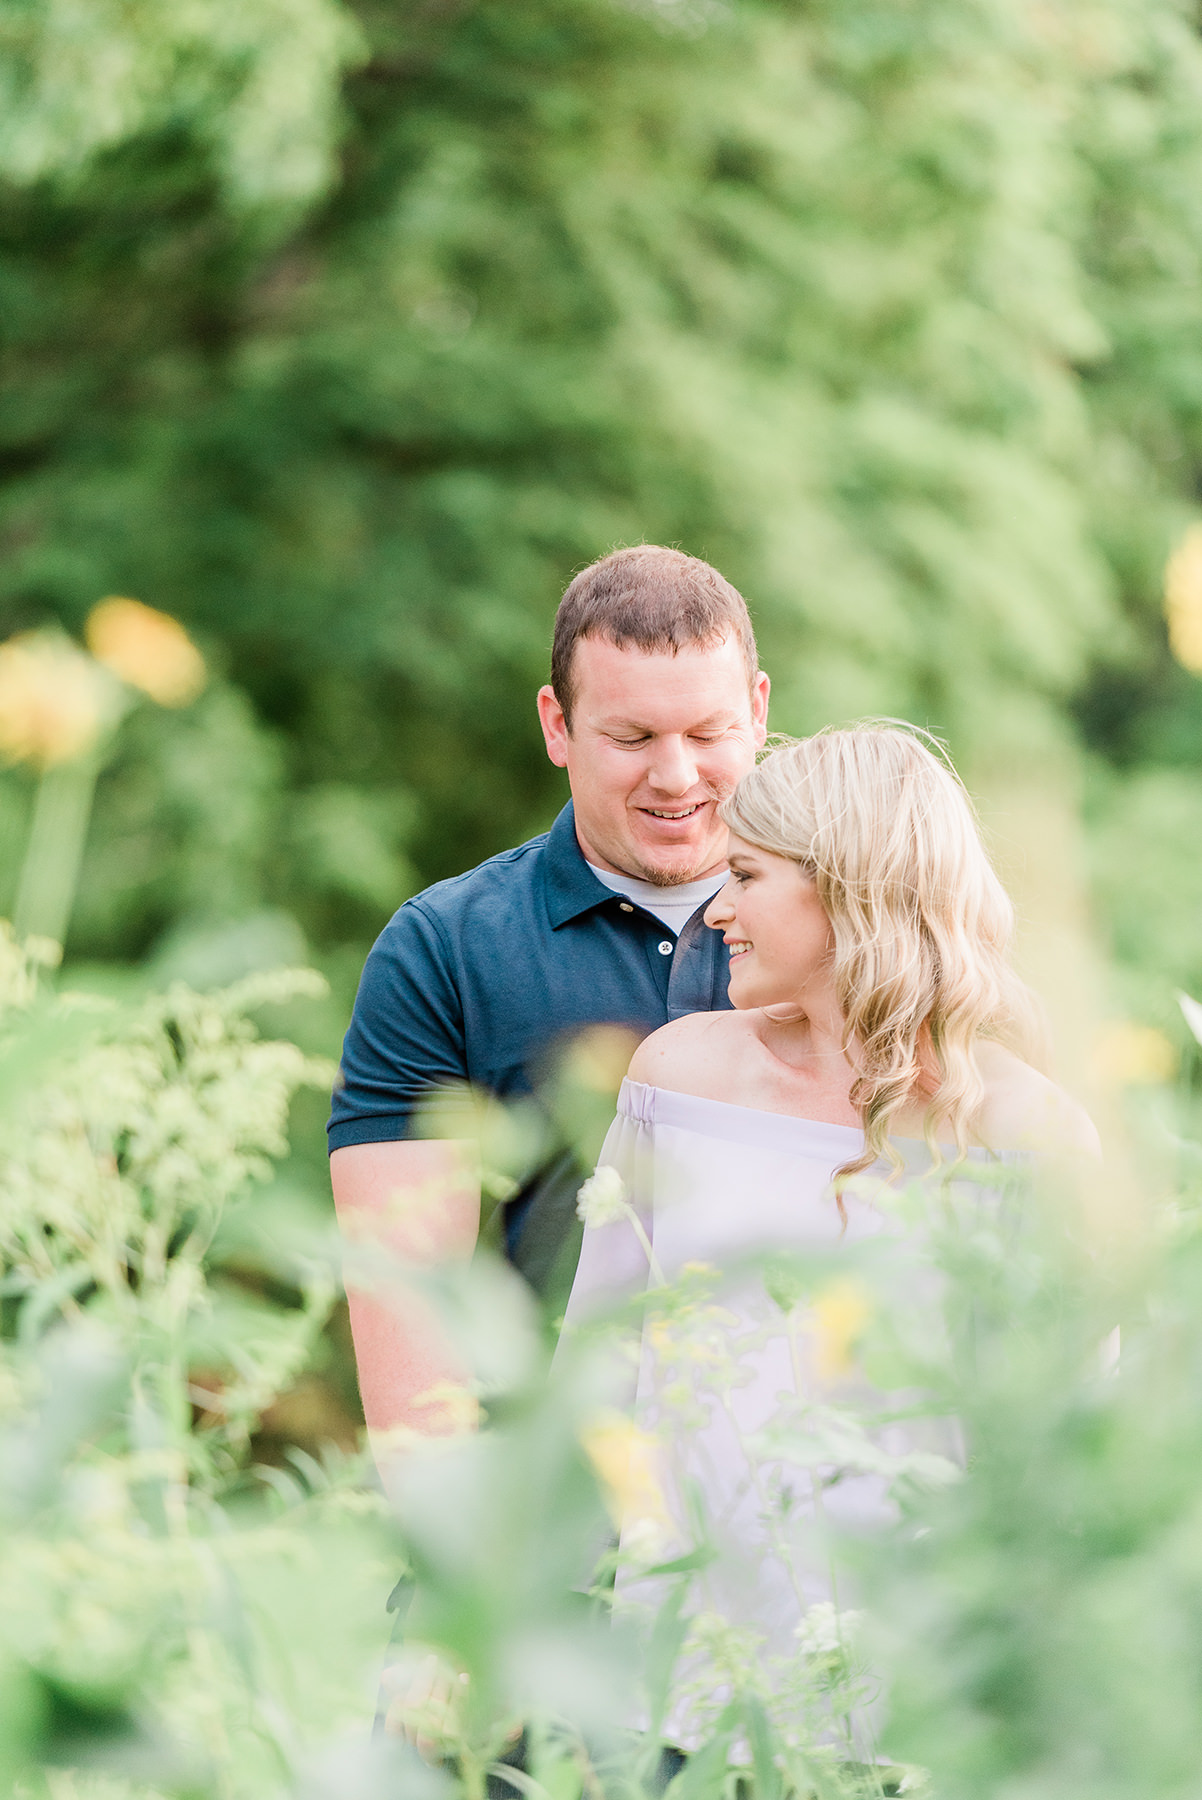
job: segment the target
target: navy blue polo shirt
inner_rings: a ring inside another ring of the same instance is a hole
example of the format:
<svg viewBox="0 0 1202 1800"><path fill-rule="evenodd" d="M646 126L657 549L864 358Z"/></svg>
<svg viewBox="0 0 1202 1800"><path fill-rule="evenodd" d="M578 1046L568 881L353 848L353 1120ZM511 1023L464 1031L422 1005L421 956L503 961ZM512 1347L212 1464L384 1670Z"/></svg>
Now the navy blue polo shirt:
<svg viewBox="0 0 1202 1800"><path fill-rule="evenodd" d="M501 1097L531 1093L541 1064L556 1041L601 1022L628 1027L641 1037L681 1015L727 1008L728 953L720 934L705 926L699 909L676 939L662 921L606 886L589 868L580 849L569 802L549 832L490 859L464 875L437 884L404 903L381 934L367 959L347 1036L328 1130L329 1148L405 1138L424 1093L435 1087L467 1081ZM512 1253L531 1197L528 1193L511 1207L507 1239Z"/></svg>

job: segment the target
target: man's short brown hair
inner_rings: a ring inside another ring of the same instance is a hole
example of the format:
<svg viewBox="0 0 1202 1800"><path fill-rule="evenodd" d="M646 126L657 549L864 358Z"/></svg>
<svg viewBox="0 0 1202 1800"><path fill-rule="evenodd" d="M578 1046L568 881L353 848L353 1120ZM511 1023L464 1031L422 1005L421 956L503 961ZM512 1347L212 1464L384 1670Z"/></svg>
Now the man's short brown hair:
<svg viewBox="0 0 1202 1800"><path fill-rule="evenodd" d="M580 572L567 588L555 617L550 681L570 731L574 698L573 663L575 646L581 638L601 637L621 648L632 645L648 653L676 653L682 646L702 647L732 635L741 647L747 668L749 690L753 688L758 670L758 654L747 606L739 592L711 564L673 549L649 544L616 550Z"/></svg>

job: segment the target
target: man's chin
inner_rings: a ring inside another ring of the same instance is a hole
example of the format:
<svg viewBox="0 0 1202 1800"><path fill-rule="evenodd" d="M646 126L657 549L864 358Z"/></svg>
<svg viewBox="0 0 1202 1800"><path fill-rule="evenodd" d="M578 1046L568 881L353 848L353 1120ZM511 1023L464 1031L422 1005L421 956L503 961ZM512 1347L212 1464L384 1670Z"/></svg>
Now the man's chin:
<svg viewBox="0 0 1202 1800"><path fill-rule="evenodd" d="M686 831L655 828L657 821L636 811L631 821L634 827L627 840L631 863L629 872L657 886L667 888L688 884L725 869L728 839L726 828L717 824L713 803L706 803L689 823Z"/></svg>
<svg viewBox="0 0 1202 1800"><path fill-rule="evenodd" d="M658 887L669 888L685 885L703 879L707 874L716 873L725 866L724 852L720 849L700 849L687 856L679 852L670 859L660 856L653 861L645 859L634 872L642 879Z"/></svg>

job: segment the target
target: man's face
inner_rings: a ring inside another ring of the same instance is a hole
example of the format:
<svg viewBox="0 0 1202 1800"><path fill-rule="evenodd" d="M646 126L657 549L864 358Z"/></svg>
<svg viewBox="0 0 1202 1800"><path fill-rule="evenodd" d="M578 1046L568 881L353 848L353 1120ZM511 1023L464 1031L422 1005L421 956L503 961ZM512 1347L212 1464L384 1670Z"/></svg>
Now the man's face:
<svg viewBox="0 0 1202 1800"><path fill-rule="evenodd" d="M586 857L597 866L672 887L724 868L728 835L716 808L749 769L765 739L769 683L762 672L750 693L743 655L734 637L672 653L648 653L591 636L577 642L574 652L575 697L571 732L550 687L540 690L539 711L549 756L556 765L567 769L574 802L577 837Z"/></svg>

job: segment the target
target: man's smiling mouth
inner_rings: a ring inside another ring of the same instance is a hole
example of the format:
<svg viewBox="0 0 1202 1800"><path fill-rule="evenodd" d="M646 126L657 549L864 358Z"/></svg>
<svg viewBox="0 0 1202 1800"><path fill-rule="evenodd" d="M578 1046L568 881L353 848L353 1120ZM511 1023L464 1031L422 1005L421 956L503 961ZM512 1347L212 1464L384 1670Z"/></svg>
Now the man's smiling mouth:
<svg viewBox="0 0 1202 1800"><path fill-rule="evenodd" d="M677 810L655 809L645 807L638 809L650 816L670 820L678 820L688 818L700 810L704 802L698 802L686 808Z"/></svg>

